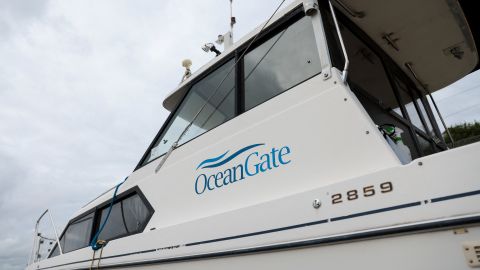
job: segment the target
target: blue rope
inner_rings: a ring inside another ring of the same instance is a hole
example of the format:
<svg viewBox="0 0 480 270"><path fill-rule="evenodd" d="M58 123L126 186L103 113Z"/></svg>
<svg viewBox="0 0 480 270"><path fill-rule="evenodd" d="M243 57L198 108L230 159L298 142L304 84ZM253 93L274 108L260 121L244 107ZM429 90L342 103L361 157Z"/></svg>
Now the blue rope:
<svg viewBox="0 0 480 270"><path fill-rule="evenodd" d="M107 222L114 204L119 187L129 178L127 176L123 181L116 185L116 187L111 201L107 215L105 219L99 228L99 229L93 238L90 244L93 250L97 250L101 248L102 248L103 245L97 245L99 235L103 230Z"/></svg>

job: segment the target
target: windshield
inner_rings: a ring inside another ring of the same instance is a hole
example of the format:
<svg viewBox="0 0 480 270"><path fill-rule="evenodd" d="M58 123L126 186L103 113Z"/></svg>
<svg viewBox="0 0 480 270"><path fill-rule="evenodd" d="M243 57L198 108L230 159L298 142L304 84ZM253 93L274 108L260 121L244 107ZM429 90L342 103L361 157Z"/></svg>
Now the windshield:
<svg viewBox="0 0 480 270"><path fill-rule="evenodd" d="M164 134L161 139L157 141L152 149L146 162L154 159L166 153L190 122L194 119L196 114L201 110L200 114L196 118L192 125L179 142L180 145L234 117L235 115L235 93L234 88L235 72L231 71L234 64L234 59L232 59L209 75L194 85L188 93L181 105L169 123ZM225 76L227 76L219 88L216 90Z"/></svg>
<svg viewBox="0 0 480 270"><path fill-rule="evenodd" d="M150 161L165 154L179 138L189 123L194 121L178 144L181 145L239 115L248 111L252 111L261 104L272 100L279 95L321 72L320 60L310 17L305 17L303 11L299 10L296 15L255 42L247 52L243 53L244 48L240 47L236 53L237 57L229 60L194 84L151 148L142 164L146 164ZM243 59L238 59L239 55L244 55ZM233 66L237 60L237 66Z"/></svg>

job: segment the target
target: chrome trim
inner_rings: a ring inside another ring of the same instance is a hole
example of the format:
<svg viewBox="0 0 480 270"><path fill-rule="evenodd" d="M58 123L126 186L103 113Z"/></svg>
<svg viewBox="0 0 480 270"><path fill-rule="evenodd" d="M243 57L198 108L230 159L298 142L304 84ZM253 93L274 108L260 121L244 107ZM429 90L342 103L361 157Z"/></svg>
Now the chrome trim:
<svg viewBox="0 0 480 270"><path fill-rule="evenodd" d="M345 62L342 74L342 80L345 84L348 73L349 61L347 53L345 47L342 35L341 34L338 23L333 6L330 0L329 3L329 4L332 15L337 33L341 46L343 54L344 54Z"/></svg>
<svg viewBox="0 0 480 270"><path fill-rule="evenodd" d="M59 248L60 254L63 254L63 250L60 244L60 243L57 231L52 217L49 211L49 209L46 209L40 216L37 220L35 226L34 234L34 238L32 250L28 263L31 264L38 262L41 240L42 236L38 233L38 229L40 222L44 216L48 213L51 224L53 228L55 234L56 240L55 240ZM36 252L35 250L35 246L37 246ZM47 238L43 237L43 238L48 239L50 238Z"/></svg>
<svg viewBox="0 0 480 270"><path fill-rule="evenodd" d="M57 244L59 248L60 254L63 254L63 250L61 246L57 230L51 214L48 210L49 209L47 209L51 223L52 226L55 234Z"/></svg>

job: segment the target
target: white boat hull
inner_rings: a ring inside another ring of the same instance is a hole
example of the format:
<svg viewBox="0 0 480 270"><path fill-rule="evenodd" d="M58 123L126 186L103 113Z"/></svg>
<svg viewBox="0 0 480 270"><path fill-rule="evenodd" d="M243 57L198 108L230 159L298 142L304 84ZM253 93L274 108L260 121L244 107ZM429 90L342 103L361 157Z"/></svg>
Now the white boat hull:
<svg viewBox="0 0 480 270"><path fill-rule="evenodd" d="M371 270L380 269L404 270L409 269L471 269L462 249L462 243L468 241L473 238L480 239L480 227L466 227L467 233L456 234L454 229L377 238L302 248L296 248L270 252L265 252L243 255L191 260L171 263L160 263L149 265L137 265L130 269L164 269L169 270L208 269L214 270L227 269L277 269L281 270L302 269L367 269Z"/></svg>

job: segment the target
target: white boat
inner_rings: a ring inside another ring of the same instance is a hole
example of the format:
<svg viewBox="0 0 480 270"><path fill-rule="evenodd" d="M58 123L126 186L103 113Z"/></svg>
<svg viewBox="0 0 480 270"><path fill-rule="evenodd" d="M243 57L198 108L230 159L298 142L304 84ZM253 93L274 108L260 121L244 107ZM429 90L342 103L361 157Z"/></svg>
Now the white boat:
<svg viewBox="0 0 480 270"><path fill-rule="evenodd" d="M435 118L441 117L430 94L456 81L478 68L478 55L473 35L460 4L454 0L355 1L351 0L323 1L299 0L277 12L264 24L230 46L195 73L187 72L181 84L162 103L171 113L136 168L126 180L78 210L62 232L52 242L52 251L44 258L39 256L38 248L46 239L36 230L34 247L28 269L89 269L93 268L176 269L468 269L480 266L480 143L449 149Z"/></svg>

